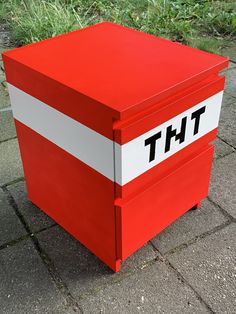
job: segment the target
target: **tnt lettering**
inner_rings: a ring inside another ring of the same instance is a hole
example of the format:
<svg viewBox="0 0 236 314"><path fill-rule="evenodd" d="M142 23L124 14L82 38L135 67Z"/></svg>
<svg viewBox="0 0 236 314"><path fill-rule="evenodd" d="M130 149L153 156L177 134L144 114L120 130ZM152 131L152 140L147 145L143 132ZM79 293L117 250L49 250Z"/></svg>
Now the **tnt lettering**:
<svg viewBox="0 0 236 314"><path fill-rule="evenodd" d="M194 123L193 128L193 136L197 134L198 134L199 130L200 122L202 114L204 114L206 107L205 106L195 111L191 114L190 121L187 121L187 116L182 118L179 133L177 133L177 129L173 129L173 125L169 125L166 130L166 135L164 151L166 153L170 151L172 141L177 141L182 144L185 140L186 129L189 123ZM161 138L162 134L162 131L160 131L145 140L145 146L150 146L149 161L150 162L154 160L155 160L156 148L156 144L157 140Z"/></svg>

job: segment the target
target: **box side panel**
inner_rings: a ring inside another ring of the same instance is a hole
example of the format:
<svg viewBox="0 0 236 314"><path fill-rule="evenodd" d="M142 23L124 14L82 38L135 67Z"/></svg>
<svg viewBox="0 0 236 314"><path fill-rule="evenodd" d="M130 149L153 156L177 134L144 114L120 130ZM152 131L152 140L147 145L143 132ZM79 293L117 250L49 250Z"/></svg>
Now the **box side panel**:
<svg viewBox="0 0 236 314"><path fill-rule="evenodd" d="M114 183L110 180L51 142L20 122L15 120L26 180L29 198L34 203L45 212L83 244L88 248L111 268L114 270L119 270L119 263L116 259L115 227L114 204Z"/></svg>
<svg viewBox="0 0 236 314"><path fill-rule="evenodd" d="M117 200L116 214L119 218L120 224L120 244L119 257L123 260L179 217L192 207L200 202L199 201L207 196L213 155L213 146L211 146L163 178L135 197L127 201L123 200Z"/></svg>

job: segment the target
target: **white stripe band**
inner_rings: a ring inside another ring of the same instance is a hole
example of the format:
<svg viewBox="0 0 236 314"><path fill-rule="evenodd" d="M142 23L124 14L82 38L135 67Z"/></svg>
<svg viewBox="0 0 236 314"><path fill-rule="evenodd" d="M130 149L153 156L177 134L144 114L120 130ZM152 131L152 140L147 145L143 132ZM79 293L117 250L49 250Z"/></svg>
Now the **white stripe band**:
<svg viewBox="0 0 236 314"><path fill-rule="evenodd" d="M9 93L13 111L14 118L32 129L55 144L91 167L111 180L114 181L113 141L112 141L91 129L55 109L8 83Z"/></svg>
<svg viewBox="0 0 236 314"><path fill-rule="evenodd" d="M162 161L214 129L218 126L223 91L218 93L153 129L123 145L116 144L111 140L51 107L26 93L10 84L8 84L14 118L32 129L69 153L91 167L111 180L123 185L127 183L153 167ZM115 155L113 150L115 146Z"/></svg>

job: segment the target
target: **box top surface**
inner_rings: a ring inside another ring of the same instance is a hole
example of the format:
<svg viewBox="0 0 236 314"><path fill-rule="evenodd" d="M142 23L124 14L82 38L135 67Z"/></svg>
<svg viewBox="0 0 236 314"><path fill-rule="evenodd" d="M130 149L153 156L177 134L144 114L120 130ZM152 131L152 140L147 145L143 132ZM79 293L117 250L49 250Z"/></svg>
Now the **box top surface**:
<svg viewBox="0 0 236 314"><path fill-rule="evenodd" d="M85 95L102 103L117 112L121 113L135 108L146 102L157 101L195 83L197 81L217 72L227 66L228 60L220 56L205 52L160 38L109 22L104 22L86 28L12 50L4 53L4 55L21 63Z"/></svg>

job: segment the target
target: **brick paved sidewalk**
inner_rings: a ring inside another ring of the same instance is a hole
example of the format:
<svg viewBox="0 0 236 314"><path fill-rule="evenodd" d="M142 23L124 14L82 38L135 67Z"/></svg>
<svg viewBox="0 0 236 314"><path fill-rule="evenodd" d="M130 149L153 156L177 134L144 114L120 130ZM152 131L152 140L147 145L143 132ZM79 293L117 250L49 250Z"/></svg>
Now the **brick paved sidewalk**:
<svg viewBox="0 0 236 314"><path fill-rule="evenodd" d="M15 130L1 62L0 82L0 314L66 313L182 313L205 313L234 314L236 310L236 173L236 54L232 49L230 68L226 71L227 81L218 135L209 196L202 204L201 208L187 213L124 262L120 273L114 274L91 253L27 200L25 186ZM10 48L6 31L2 28L0 32L0 51Z"/></svg>

